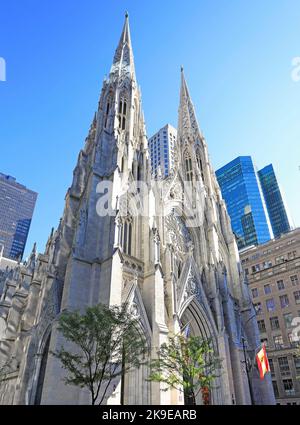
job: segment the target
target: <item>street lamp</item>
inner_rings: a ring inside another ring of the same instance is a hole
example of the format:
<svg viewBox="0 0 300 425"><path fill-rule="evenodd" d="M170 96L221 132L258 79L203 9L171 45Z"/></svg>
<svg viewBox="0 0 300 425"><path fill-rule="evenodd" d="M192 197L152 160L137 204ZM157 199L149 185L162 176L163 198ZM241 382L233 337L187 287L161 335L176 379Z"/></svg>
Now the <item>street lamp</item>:
<svg viewBox="0 0 300 425"><path fill-rule="evenodd" d="M251 402L251 406L255 404L254 400L253 393L252 385L250 377L250 372L252 368L252 363L250 359L246 357L245 340L244 336L243 338L242 336L242 341L244 357L244 361L246 370L247 377L249 388Z"/></svg>
<svg viewBox="0 0 300 425"><path fill-rule="evenodd" d="M247 358L246 353L245 343L245 339L242 335L242 344L243 348L244 360L249 388L251 403L251 405L255 405L253 393L252 382L251 383L250 373L252 369L253 365L251 359ZM255 310L255 314L250 317L245 323L244 326L257 315L257 312Z"/></svg>

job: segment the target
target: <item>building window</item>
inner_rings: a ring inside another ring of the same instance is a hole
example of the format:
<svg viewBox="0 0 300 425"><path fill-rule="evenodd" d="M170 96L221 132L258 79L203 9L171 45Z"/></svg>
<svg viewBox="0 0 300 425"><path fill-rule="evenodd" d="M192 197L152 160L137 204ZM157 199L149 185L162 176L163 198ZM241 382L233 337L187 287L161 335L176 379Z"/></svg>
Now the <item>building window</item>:
<svg viewBox="0 0 300 425"><path fill-rule="evenodd" d="M283 263L285 260L284 256L280 256L282 257L276 257L275 261L277 265L278 264Z"/></svg>
<svg viewBox="0 0 300 425"><path fill-rule="evenodd" d="M125 218L122 224L121 241L121 245L124 253L131 255L132 245L132 218L130 217L126 217L128 218Z"/></svg>
<svg viewBox="0 0 300 425"><path fill-rule="evenodd" d="M297 275L292 275L294 276L290 276L290 281L291 279L292 286L297 286L299 284L298 277Z"/></svg>
<svg viewBox="0 0 300 425"><path fill-rule="evenodd" d="M269 299L267 299L266 302L266 306L268 311L272 311L275 310L275 302L273 298Z"/></svg>
<svg viewBox="0 0 300 425"><path fill-rule="evenodd" d="M118 116L119 122L119 127L121 130L125 130L126 126L126 120L127 106L127 102L125 98L121 98L119 102Z"/></svg>
<svg viewBox="0 0 300 425"><path fill-rule="evenodd" d="M270 321L271 329L274 330L279 329L280 327L279 321L277 316L273 316L275 317L270 317Z"/></svg>
<svg viewBox="0 0 300 425"><path fill-rule="evenodd" d="M290 345L290 346L294 348L298 346L299 342L300 341L295 340L294 336L292 332L290 332L289 334L288 332L288 337Z"/></svg>
<svg viewBox="0 0 300 425"><path fill-rule="evenodd" d="M185 152L185 163L186 173L187 181L192 181L193 176L192 165L192 160L187 150Z"/></svg>
<svg viewBox="0 0 300 425"><path fill-rule="evenodd" d="M266 284L265 286L264 284L264 293L266 294L270 294L271 292L271 288L270 284Z"/></svg>
<svg viewBox="0 0 300 425"><path fill-rule="evenodd" d="M253 288L252 291L252 297L254 298L258 297L258 288Z"/></svg>
<svg viewBox="0 0 300 425"><path fill-rule="evenodd" d="M291 379L284 379L283 382L283 384L286 395L294 395L295 393L294 385L293 384L293 380Z"/></svg>
<svg viewBox="0 0 300 425"><path fill-rule="evenodd" d="M270 358L268 359L271 373L272 378L273 377L275 377L275 372L273 360L274 359Z"/></svg>
<svg viewBox="0 0 300 425"><path fill-rule="evenodd" d="M278 386L276 381L272 381L273 388L275 397L277 398L279 397L279 393Z"/></svg>
<svg viewBox="0 0 300 425"><path fill-rule="evenodd" d="M293 319L293 317L292 313L288 313L283 315L285 323L285 325L287 329L291 328L291 323Z"/></svg>
<svg viewBox="0 0 300 425"><path fill-rule="evenodd" d="M284 376L289 375L290 373L290 369L287 357L278 357L278 361L281 375Z"/></svg>
<svg viewBox="0 0 300 425"><path fill-rule="evenodd" d="M268 347L269 343L268 345L268 339L267 338L263 338L260 340L262 345L265 345L265 347Z"/></svg>
<svg viewBox="0 0 300 425"><path fill-rule="evenodd" d="M295 251L291 252L288 252L288 260L294 259L296 256L297 252Z"/></svg>
<svg viewBox="0 0 300 425"><path fill-rule="evenodd" d="M285 308L285 307L289 306L289 302L288 295L286 294L279 297L280 298L280 302L281 308Z"/></svg>
<svg viewBox="0 0 300 425"><path fill-rule="evenodd" d="M273 337L275 349L282 349L284 347L282 335L278 335Z"/></svg>
<svg viewBox="0 0 300 425"><path fill-rule="evenodd" d="M300 291L295 291L294 294L295 302L296 304L300 304Z"/></svg>
<svg viewBox="0 0 300 425"><path fill-rule="evenodd" d="M260 315L261 313L261 304L259 301L258 303L254 303L254 308L257 315Z"/></svg>
<svg viewBox="0 0 300 425"><path fill-rule="evenodd" d="M266 331L265 322L264 320L259 320L257 321L258 327L260 332L264 332Z"/></svg>
<svg viewBox="0 0 300 425"><path fill-rule="evenodd" d="M108 127L109 114L112 103L112 99L110 95L107 100L105 111L104 122L104 128L107 129Z"/></svg>
<svg viewBox="0 0 300 425"><path fill-rule="evenodd" d="M296 357L295 359L294 357L294 361L296 373L297 377L300 376L300 357Z"/></svg>
<svg viewBox="0 0 300 425"><path fill-rule="evenodd" d="M283 290L285 287L283 280L279 280L278 282L277 280L277 284L278 290Z"/></svg>

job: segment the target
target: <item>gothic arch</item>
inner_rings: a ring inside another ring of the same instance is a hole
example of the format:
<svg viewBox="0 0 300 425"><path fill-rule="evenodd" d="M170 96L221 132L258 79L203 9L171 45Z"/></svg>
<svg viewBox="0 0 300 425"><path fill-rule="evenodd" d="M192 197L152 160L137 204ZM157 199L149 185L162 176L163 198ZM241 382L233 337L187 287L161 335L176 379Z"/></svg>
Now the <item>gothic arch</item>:
<svg viewBox="0 0 300 425"><path fill-rule="evenodd" d="M127 373L126 379L123 383L124 392L127 396L124 404L134 405L145 404L150 404L150 382L146 381L149 373L148 366L149 365L145 364L136 369L135 369ZM144 305L137 281L133 281L128 288L127 296L125 301L128 307L128 310L139 320L139 330L142 337L144 338L150 353L151 345L151 339L152 333L147 314ZM130 387L130 391L128 391L128 387Z"/></svg>
<svg viewBox="0 0 300 425"><path fill-rule="evenodd" d="M204 182L204 174L203 161L201 153L200 148L198 145L196 148L196 160L197 164L201 177L203 184Z"/></svg>
<svg viewBox="0 0 300 425"><path fill-rule="evenodd" d="M181 313L179 317L182 329L189 324L190 328L190 334L194 336L199 336L204 339L211 340L215 354L219 356L218 343L216 333L212 324L208 317L206 312L203 306L194 298L186 300L186 305L182 308ZM210 404L219 404L222 397L220 382L220 378L216 378L216 381L210 393ZM196 399L196 404L203 404L203 401L201 395L198 395Z"/></svg>
<svg viewBox="0 0 300 425"><path fill-rule="evenodd" d="M42 392L46 369L49 352L50 341L51 337L52 324L48 326L48 327L44 333L37 350L35 357L35 361L33 375L33 379L31 387L29 390L30 394L29 404L40 405L41 401Z"/></svg>
<svg viewBox="0 0 300 425"><path fill-rule="evenodd" d="M109 91L105 99L103 107L103 114L104 118L103 127L104 129L109 130L111 126L111 115L112 108L114 104L114 96L112 91Z"/></svg>
<svg viewBox="0 0 300 425"><path fill-rule="evenodd" d="M193 172L192 157L190 153L188 148L186 148L183 155L184 161L185 174L187 181L192 181L193 177Z"/></svg>
<svg viewBox="0 0 300 425"><path fill-rule="evenodd" d="M118 104L118 114L119 126L119 130L123 130L122 131L126 130L128 113L129 109L129 101L127 93L123 90L120 94Z"/></svg>

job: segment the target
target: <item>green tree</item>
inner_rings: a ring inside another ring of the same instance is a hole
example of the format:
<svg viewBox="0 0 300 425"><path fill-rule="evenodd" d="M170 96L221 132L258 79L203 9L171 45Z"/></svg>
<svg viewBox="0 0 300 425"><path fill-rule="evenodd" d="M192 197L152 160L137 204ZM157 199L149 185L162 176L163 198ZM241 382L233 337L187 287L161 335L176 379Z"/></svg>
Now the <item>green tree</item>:
<svg viewBox="0 0 300 425"><path fill-rule="evenodd" d="M0 385L1 387L1 383L6 380L7 374L8 374L10 369L10 365L9 362L7 362L1 365L0 366Z"/></svg>
<svg viewBox="0 0 300 425"><path fill-rule="evenodd" d="M181 334L168 338L168 342L162 344L157 353L157 359L151 360L151 372L149 378L150 381L162 382L166 384L165 392L169 387L174 388L184 393L186 404L195 404L196 397L201 392L205 404L208 404L207 396L221 367L221 360L215 356L211 341L197 336L192 336L186 337Z"/></svg>
<svg viewBox="0 0 300 425"><path fill-rule="evenodd" d="M66 341L73 343L74 349L67 349L63 346L57 351L52 354L60 360L64 369L68 372L65 383L83 388L85 387L90 391L92 404L102 404L111 383L115 378L124 376L130 369L139 367L145 360L147 352L146 342L140 330L138 319L134 318L127 310L126 305L119 307L110 307L100 304L93 307L89 307L83 315L78 311L63 313L59 320L59 328Z"/></svg>

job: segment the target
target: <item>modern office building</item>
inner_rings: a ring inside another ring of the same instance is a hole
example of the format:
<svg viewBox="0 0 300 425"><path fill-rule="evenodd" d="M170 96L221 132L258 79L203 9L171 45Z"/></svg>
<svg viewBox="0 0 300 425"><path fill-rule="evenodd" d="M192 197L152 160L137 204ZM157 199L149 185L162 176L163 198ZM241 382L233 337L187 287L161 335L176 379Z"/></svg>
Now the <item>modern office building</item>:
<svg viewBox="0 0 300 425"><path fill-rule="evenodd" d="M282 195L279 186L272 164L271 164L258 171L258 175L263 193L271 224L274 236L274 237L278 237L282 234L290 231L292 227L289 219Z"/></svg>
<svg viewBox="0 0 300 425"><path fill-rule="evenodd" d="M253 301L257 312L257 321L261 336L261 342L265 343L269 360L275 396L278 404L300 404L300 357L295 356L299 350L299 343L295 326L292 320L300 316L300 227L280 237L260 246L248 248L240 252L240 257L252 294Z"/></svg>
<svg viewBox="0 0 300 425"><path fill-rule="evenodd" d="M252 245L262 244L271 239L273 235L267 210L264 201L259 181L256 174L252 160L250 156L240 156L216 171L216 176L222 192L222 195L226 203L227 209L231 219L232 228L236 236L239 249Z"/></svg>
<svg viewBox="0 0 300 425"><path fill-rule="evenodd" d="M2 294L4 282L10 271L11 270L17 266L18 262L14 260L7 258L3 257L4 247L4 246L0 244L0 299Z"/></svg>
<svg viewBox="0 0 300 425"><path fill-rule="evenodd" d="M170 173L174 166L174 152L177 136L177 131L174 127L168 124L162 128L154 135L149 139L149 148L151 160L151 168L153 177L158 177L159 173L163 177L167 177Z"/></svg>
<svg viewBox="0 0 300 425"><path fill-rule="evenodd" d="M14 177L0 173L0 244L4 246L3 257L14 259L21 258L23 255L28 234L36 201L37 197L37 193L30 190L18 183Z"/></svg>

